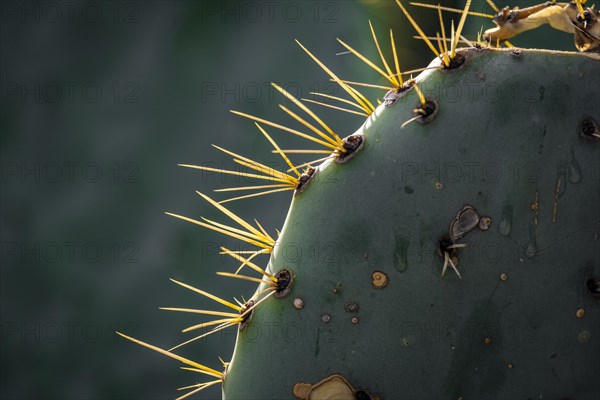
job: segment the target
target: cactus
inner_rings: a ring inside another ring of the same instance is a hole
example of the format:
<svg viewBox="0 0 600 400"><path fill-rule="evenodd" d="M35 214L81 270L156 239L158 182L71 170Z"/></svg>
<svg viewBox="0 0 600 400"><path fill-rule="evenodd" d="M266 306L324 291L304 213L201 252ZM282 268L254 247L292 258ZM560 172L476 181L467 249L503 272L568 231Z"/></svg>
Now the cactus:
<svg viewBox="0 0 600 400"><path fill-rule="evenodd" d="M371 31L384 67L379 67L345 42L340 43L386 78L392 86L377 107L305 49L348 94L353 110L368 117L353 135L339 135L302 102L275 86L298 110L282 109L306 127L306 133L239 112L252 120L290 168L287 172L277 171L234 152L219 148L251 171L243 175L271 183L236 189L264 191L218 201L199 193L237 225L178 217L256 246L257 251L221 250L242 263L235 273L221 272L223 276L250 281L256 290L249 300L237 305L183 283L176 282L223 305L231 311L170 309L215 316L215 320L192 326L188 330L215 328L181 344L236 325L239 333L232 359L216 369L178 356L173 349L165 350L131 339L186 364L189 369L217 379L188 387L190 396L207 387L222 383L223 399L418 399L599 398L600 310L600 206L600 57L588 51L578 53L484 46L457 47L469 8L469 0L449 41L444 30L437 38L437 48L399 3L437 58L414 79L403 80L391 35L393 62L387 63L372 26ZM223 203L252 196L294 190L294 195L285 223L276 240L257 221L255 226L229 211ZM325 160L296 166L263 126L287 131L321 145ZM591 32L574 29L579 50L597 49L592 30L599 25L589 24ZM499 25L491 34L499 41L508 39L506 25ZM265 268L255 262L262 253L270 255ZM578 2L560 17L584 7Z"/></svg>

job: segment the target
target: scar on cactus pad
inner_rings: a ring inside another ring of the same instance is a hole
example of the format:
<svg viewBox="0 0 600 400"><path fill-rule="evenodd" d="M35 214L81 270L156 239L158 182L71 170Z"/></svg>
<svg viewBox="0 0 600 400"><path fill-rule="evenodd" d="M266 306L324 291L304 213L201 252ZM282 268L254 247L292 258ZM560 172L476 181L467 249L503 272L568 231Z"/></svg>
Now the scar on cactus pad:
<svg viewBox="0 0 600 400"><path fill-rule="evenodd" d="M289 168L282 172L233 151L215 146L248 172L184 164L182 166L257 180L255 185L216 189L217 193L243 193L218 201L198 191L200 196L229 219L229 223L168 214L252 246L251 250L220 250L240 263L236 271L218 271L219 276L248 282L250 297L229 301L185 283L173 281L226 309L163 308L205 317L182 332L204 331L167 350L121 334L125 338L183 363L185 369L213 379L182 388L185 398L220 383L224 399L333 399L584 398L600 398L598 355L600 351L600 246L600 170L599 13L584 2L548 3L522 9L499 8L487 0L495 15L470 11L471 1L461 10L421 3L410 4L433 9L432 16L440 21L440 31L428 36L400 1L398 7L436 58L428 67L402 72L393 32L389 29L389 52L372 23L368 24L379 60L371 60L348 42L338 39L341 45L384 79L390 86L341 79L301 43L297 43L345 93L344 97L315 94L336 104L309 99L298 99L274 83L274 88L295 107L278 106L300 129L238 111L232 112L251 120ZM255 218L252 223L232 212L223 203L291 191L295 194L281 231L272 237ZM225 329L238 329L233 358L216 369L175 354L178 348ZM543 23L573 35L577 53L515 48L507 40ZM310 104L365 118L355 133L340 135L310 108ZM284 250L291 243L305 249L331 243L331 257L288 257ZM319 148L282 149L267 129L294 135ZM463 32L467 15L491 19L495 26L469 39ZM468 87L471 95L448 101L435 87ZM447 29L442 15L446 12L461 12L458 24ZM363 87L382 90L381 99L369 99L358 90ZM463 167L483 166L484 173L461 173ZM279 330L275 336L263 334L267 325ZM307 155L318 158L308 162L291 161ZM322 174L336 178L330 183L317 178ZM256 261L267 255L267 264Z"/></svg>
<svg viewBox="0 0 600 400"><path fill-rule="evenodd" d="M449 230L449 234L442 237L439 242L438 254L442 256L444 260L441 276L443 278L449 265L459 278L463 278L457 268L458 262L458 250L467 247L467 243L455 243L461 238L478 227L481 231L487 231L492 223L491 218L487 217L481 217L471 205L465 205L451 222Z"/></svg>

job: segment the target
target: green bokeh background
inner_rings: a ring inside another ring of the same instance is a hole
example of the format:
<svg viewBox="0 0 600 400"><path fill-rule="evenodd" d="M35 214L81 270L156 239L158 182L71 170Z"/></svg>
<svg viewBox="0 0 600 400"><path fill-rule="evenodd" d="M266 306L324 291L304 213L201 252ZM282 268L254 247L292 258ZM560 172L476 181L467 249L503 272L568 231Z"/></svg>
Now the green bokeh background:
<svg viewBox="0 0 600 400"><path fill-rule="evenodd" d="M282 166L252 123L228 112L232 108L295 126L276 105L284 102L268 85L276 81L295 94L310 98L309 90L341 94L326 76L292 40L298 38L343 78L386 84L351 55L337 55L343 48L334 38L339 37L370 55L375 55L366 20L371 20L386 44L387 27L394 27L403 70L425 66L433 56L421 42L411 39L414 32L393 1L328 1L272 2L160 1L32 2L2 1L0 63L2 88L0 121L1 139L1 397L29 399L120 398L175 398L175 388L195 383L199 376L178 369L178 362L116 338L115 328L161 347L169 347L191 337L178 332L204 319L157 310L160 305L219 309L208 300L168 282L170 276L227 298L252 295L254 285L215 276L214 271L231 271L236 264L215 253L218 245L239 246L235 241L162 214L171 211L195 218L203 216L223 222L227 220L193 192L239 185L241 181L177 167L178 162L234 168L229 158L209 145L216 144L259 160ZM283 223L291 195L287 193L231 204L231 209L248 219L257 217L272 235ZM219 369L218 355L228 360L233 350L236 331L230 330L183 348L181 354ZM572 49L572 37L544 28L513 41L521 46ZM349 135L362 123L362 118L322 109L320 114L340 136ZM308 143L273 129L268 130L283 148L315 148ZM437 26L435 12L415 11L415 18L426 26ZM479 26L491 27L490 21L469 17L470 38ZM477 11L491 12L483 0L472 4ZM198 397L221 398L217 388ZM384 92L368 92L372 100ZM518 2L522 7L536 2Z"/></svg>

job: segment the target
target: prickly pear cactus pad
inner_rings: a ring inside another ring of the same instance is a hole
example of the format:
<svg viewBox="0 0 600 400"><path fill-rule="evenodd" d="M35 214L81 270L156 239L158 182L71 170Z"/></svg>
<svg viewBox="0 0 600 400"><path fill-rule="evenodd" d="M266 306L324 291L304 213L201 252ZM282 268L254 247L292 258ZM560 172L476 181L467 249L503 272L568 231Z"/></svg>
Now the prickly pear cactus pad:
<svg viewBox="0 0 600 400"><path fill-rule="evenodd" d="M430 70L417 77L417 83L439 109L430 123L413 123L401 128L420 104L416 91L410 91L392 103L379 106L355 135L364 135L364 145L351 160L341 165L331 160L320 166L302 193L296 194L269 265L271 274L286 268L293 276L292 288L286 297L268 299L253 313L251 323L241 332L223 386L225 398L290 399L297 384L314 384L333 374L340 374L358 390L387 399L528 398L550 397L593 398L600 393L598 358L600 351L600 313L595 283L600 275L598 238L600 215L600 147L597 123L600 111L598 61L583 55L546 52L472 49L459 53L465 57L464 65L451 71ZM472 92L453 101L427 94L429 88L465 87L468 81Z"/></svg>
<svg viewBox="0 0 600 400"><path fill-rule="evenodd" d="M600 158L600 59L598 55L597 12L581 3L549 3L530 10L504 9L492 18L497 26L472 42L460 36L471 4L468 0L455 30L445 31L441 7L436 7L442 30L431 40L399 1L399 7L436 56L428 67L406 73L400 70L392 31L389 37L391 63L385 56L372 24L370 28L380 59L379 66L343 40L339 43L387 80L379 100L371 101L359 92L360 83L342 80L301 43L301 47L346 92L346 98L334 97L342 111L365 116L356 132L336 132L312 110L328 103L298 100L279 86L273 85L293 107L280 106L285 114L301 124L303 131L238 111L233 112L253 121L274 153L283 158L287 171L280 171L216 145L247 172L191 165L187 167L256 179L257 185L223 189L243 193L219 201L197 192L211 206L223 212L224 222L168 214L241 241L253 250L220 249L241 263L236 271L218 273L224 277L248 281L250 298L236 304L184 282L174 282L219 304L214 310L169 308L199 318L183 332L196 331L196 336L166 351L132 338L127 338L184 363L185 368L213 378L190 386L185 398L213 385L222 385L223 399L522 399L600 399ZM282 192L294 192L288 214L278 235L270 235L256 220L236 215L226 207L228 202ZM199 363L177 355L177 348L224 329L238 329L235 349L231 361ZM574 35L577 53L516 48L506 41L536 23L545 23ZM310 141L320 149L286 150L279 148L270 131L283 131ZM303 154L321 154L318 160L296 165L291 159Z"/></svg>

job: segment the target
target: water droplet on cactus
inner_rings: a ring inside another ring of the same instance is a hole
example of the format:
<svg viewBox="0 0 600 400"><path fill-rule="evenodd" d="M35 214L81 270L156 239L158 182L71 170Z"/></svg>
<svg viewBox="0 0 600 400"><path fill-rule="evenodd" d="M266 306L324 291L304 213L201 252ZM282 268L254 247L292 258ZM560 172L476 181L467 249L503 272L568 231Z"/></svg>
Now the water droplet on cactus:
<svg viewBox="0 0 600 400"><path fill-rule="evenodd" d="M591 338L591 334L589 331L585 330L584 330L580 332L579 331L578 338L579 343L584 344L588 343L589 342Z"/></svg>
<svg viewBox="0 0 600 400"><path fill-rule="evenodd" d="M569 165L569 182L574 183L578 183L581 179L581 167L579 163L573 154L572 157L571 161Z"/></svg>
<svg viewBox="0 0 600 400"><path fill-rule="evenodd" d="M499 224L498 230L501 235L506 236L510 234L511 230L513 210L513 207L509 205L505 205L502 210L502 215L501 220Z"/></svg>
<svg viewBox="0 0 600 400"><path fill-rule="evenodd" d="M526 249L526 255L528 258L532 258L536 253L537 250L536 245L536 244L532 242L530 243L529 243Z"/></svg>
<svg viewBox="0 0 600 400"><path fill-rule="evenodd" d="M394 256L394 263L395 269L399 272L405 272L408 267L408 248L410 244L409 240L403 237L398 236L396 239L396 244Z"/></svg>

